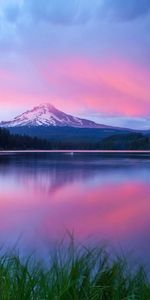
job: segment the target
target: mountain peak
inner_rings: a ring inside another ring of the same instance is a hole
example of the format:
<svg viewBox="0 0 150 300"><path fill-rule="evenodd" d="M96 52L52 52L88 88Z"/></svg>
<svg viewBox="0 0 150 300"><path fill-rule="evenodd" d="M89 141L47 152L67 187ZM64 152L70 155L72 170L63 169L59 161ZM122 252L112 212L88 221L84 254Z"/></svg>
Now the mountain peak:
<svg viewBox="0 0 150 300"><path fill-rule="evenodd" d="M38 109L42 108L45 109L43 108L50 109L56 109L55 106L50 103L46 102L47 103L42 103L37 106L34 107L34 109Z"/></svg>
<svg viewBox="0 0 150 300"><path fill-rule="evenodd" d="M110 126L101 125L89 120L79 118L65 113L59 110L49 103L44 103L37 106L36 105L33 109L29 110L14 118L12 121L2 122L0 124L1 127L15 127L26 126L31 127L44 126L48 127L53 126L63 127L67 126L68 127L89 128L110 128Z"/></svg>

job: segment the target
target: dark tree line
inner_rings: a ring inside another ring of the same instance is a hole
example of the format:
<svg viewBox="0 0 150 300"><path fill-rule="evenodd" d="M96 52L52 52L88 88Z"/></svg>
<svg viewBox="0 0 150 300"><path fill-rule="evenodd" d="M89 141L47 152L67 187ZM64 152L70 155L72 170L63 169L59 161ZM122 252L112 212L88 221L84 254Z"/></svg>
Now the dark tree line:
<svg viewBox="0 0 150 300"><path fill-rule="evenodd" d="M0 149L3 150L24 150L31 149L29 150L40 149L51 149L51 144L49 141L42 139L36 138L38 137L32 137L34 138L25 135L21 135L15 134L16 135L10 134L10 132L6 129L4 129L0 128Z"/></svg>
<svg viewBox="0 0 150 300"><path fill-rule="evenodd" d="M87 136L87 137L83 139L79 137L76 139L72 138L66 139L62 136L61 138L56 136L48 140L35 137L31 137L26 135L12 134L8 131L10 130L0 128L0 149L3 150L57 150L55 149L61 150L61 149L65 150L69 149L84 150L150 150L150 137L139 133L120 134L101 139L97 137L94 141L93 139Z"/></svg>
<svg viewBox="0 0 150 300"><path fill-rule="evenodd" d="M128 134L123 134L115 135L108 137L104 139L97 145L98 147L99 148L105 150L150 150L150 137L142 134L140 133L130 133Z"/></svg>

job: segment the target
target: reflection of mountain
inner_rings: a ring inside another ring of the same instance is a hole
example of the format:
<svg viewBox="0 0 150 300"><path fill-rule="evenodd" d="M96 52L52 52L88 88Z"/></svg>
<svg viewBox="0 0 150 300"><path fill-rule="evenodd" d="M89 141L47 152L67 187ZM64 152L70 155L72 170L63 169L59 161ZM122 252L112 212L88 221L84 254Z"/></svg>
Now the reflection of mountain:
<svg viewBox="0 0 150 300"><path fill-rule="evenodd" d="M139 164L144 167L146 163L149 163L148 157L148 154L139 160L135 159L140 157L140 153L136 155L128 154L124 156L123 154L117 155L117 161L114 153L113 156L109 154L105 155L95 154L75 154L72 156L68 153L57 154L43 153L31 153L29 154L23 154L0 156L0 176L7 177L11 180L16 182L20 185L23 185L30 190L34 189L38 191L43 191L43 194L52 194L63 186L75 183L85 183L94 181L98 176L99 180L99 184L103 182L108 182L112 173L116 174L116 169L118 174L120 173L120 178L126 174L125 170L132 172L132 168L135 172L136 167L138 168ZM119 180L114 177L110 180Z"/></svg>
<svg viewBox="0 0 150 300"><path fill-rule="evenodd" d="M30 156L27 155L20 159L20 156L17 156L7 157L6 156L4 160L0 159L0 176L8 176L17 181L21 185L25 185L29 189L35 188L37 191L42 189L43 193L48 193L50 194L61 188L63 186L68 185L73 183L87 180L97 174L98 170L96 165L92 167L88 162L82 165L82 160L75 161L67 155L60 155L55 157L55 155L39 155L38 162L36 159L38 155L31 154Z"/></svg>

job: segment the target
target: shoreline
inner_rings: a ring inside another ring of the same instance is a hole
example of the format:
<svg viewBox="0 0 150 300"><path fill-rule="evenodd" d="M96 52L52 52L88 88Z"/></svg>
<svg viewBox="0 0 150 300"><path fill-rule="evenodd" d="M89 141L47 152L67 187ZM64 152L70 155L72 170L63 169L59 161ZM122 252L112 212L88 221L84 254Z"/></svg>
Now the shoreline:
<svg viewBox="0 0 150 300"><path fill-rule="evenodd" d="M141 154L144 153L150 154L150 150L0 150L0 154L11 153L72 153L70 154L79 153L107 153L105 154L114 153L131 153L131 154L141 153Z"/></svg>

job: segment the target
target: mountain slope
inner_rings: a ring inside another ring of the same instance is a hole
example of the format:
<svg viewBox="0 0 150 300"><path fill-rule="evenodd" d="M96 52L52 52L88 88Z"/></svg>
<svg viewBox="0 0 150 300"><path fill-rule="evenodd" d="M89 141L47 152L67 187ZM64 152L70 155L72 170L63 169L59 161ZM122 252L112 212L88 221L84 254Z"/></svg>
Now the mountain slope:
<svg viewBox="0 0 150 300"><path fill-rule="evenodd" d="M23 126L34 127L38 126L53 127L65 127L88 128L111 128L113 127L109 126L98 124L92 121L75 117L65 113L57 109L53 106L49 104L42 104L16 117L11 121L6 121L0 122L0 126L3 127L18 127Z"/></svg>

